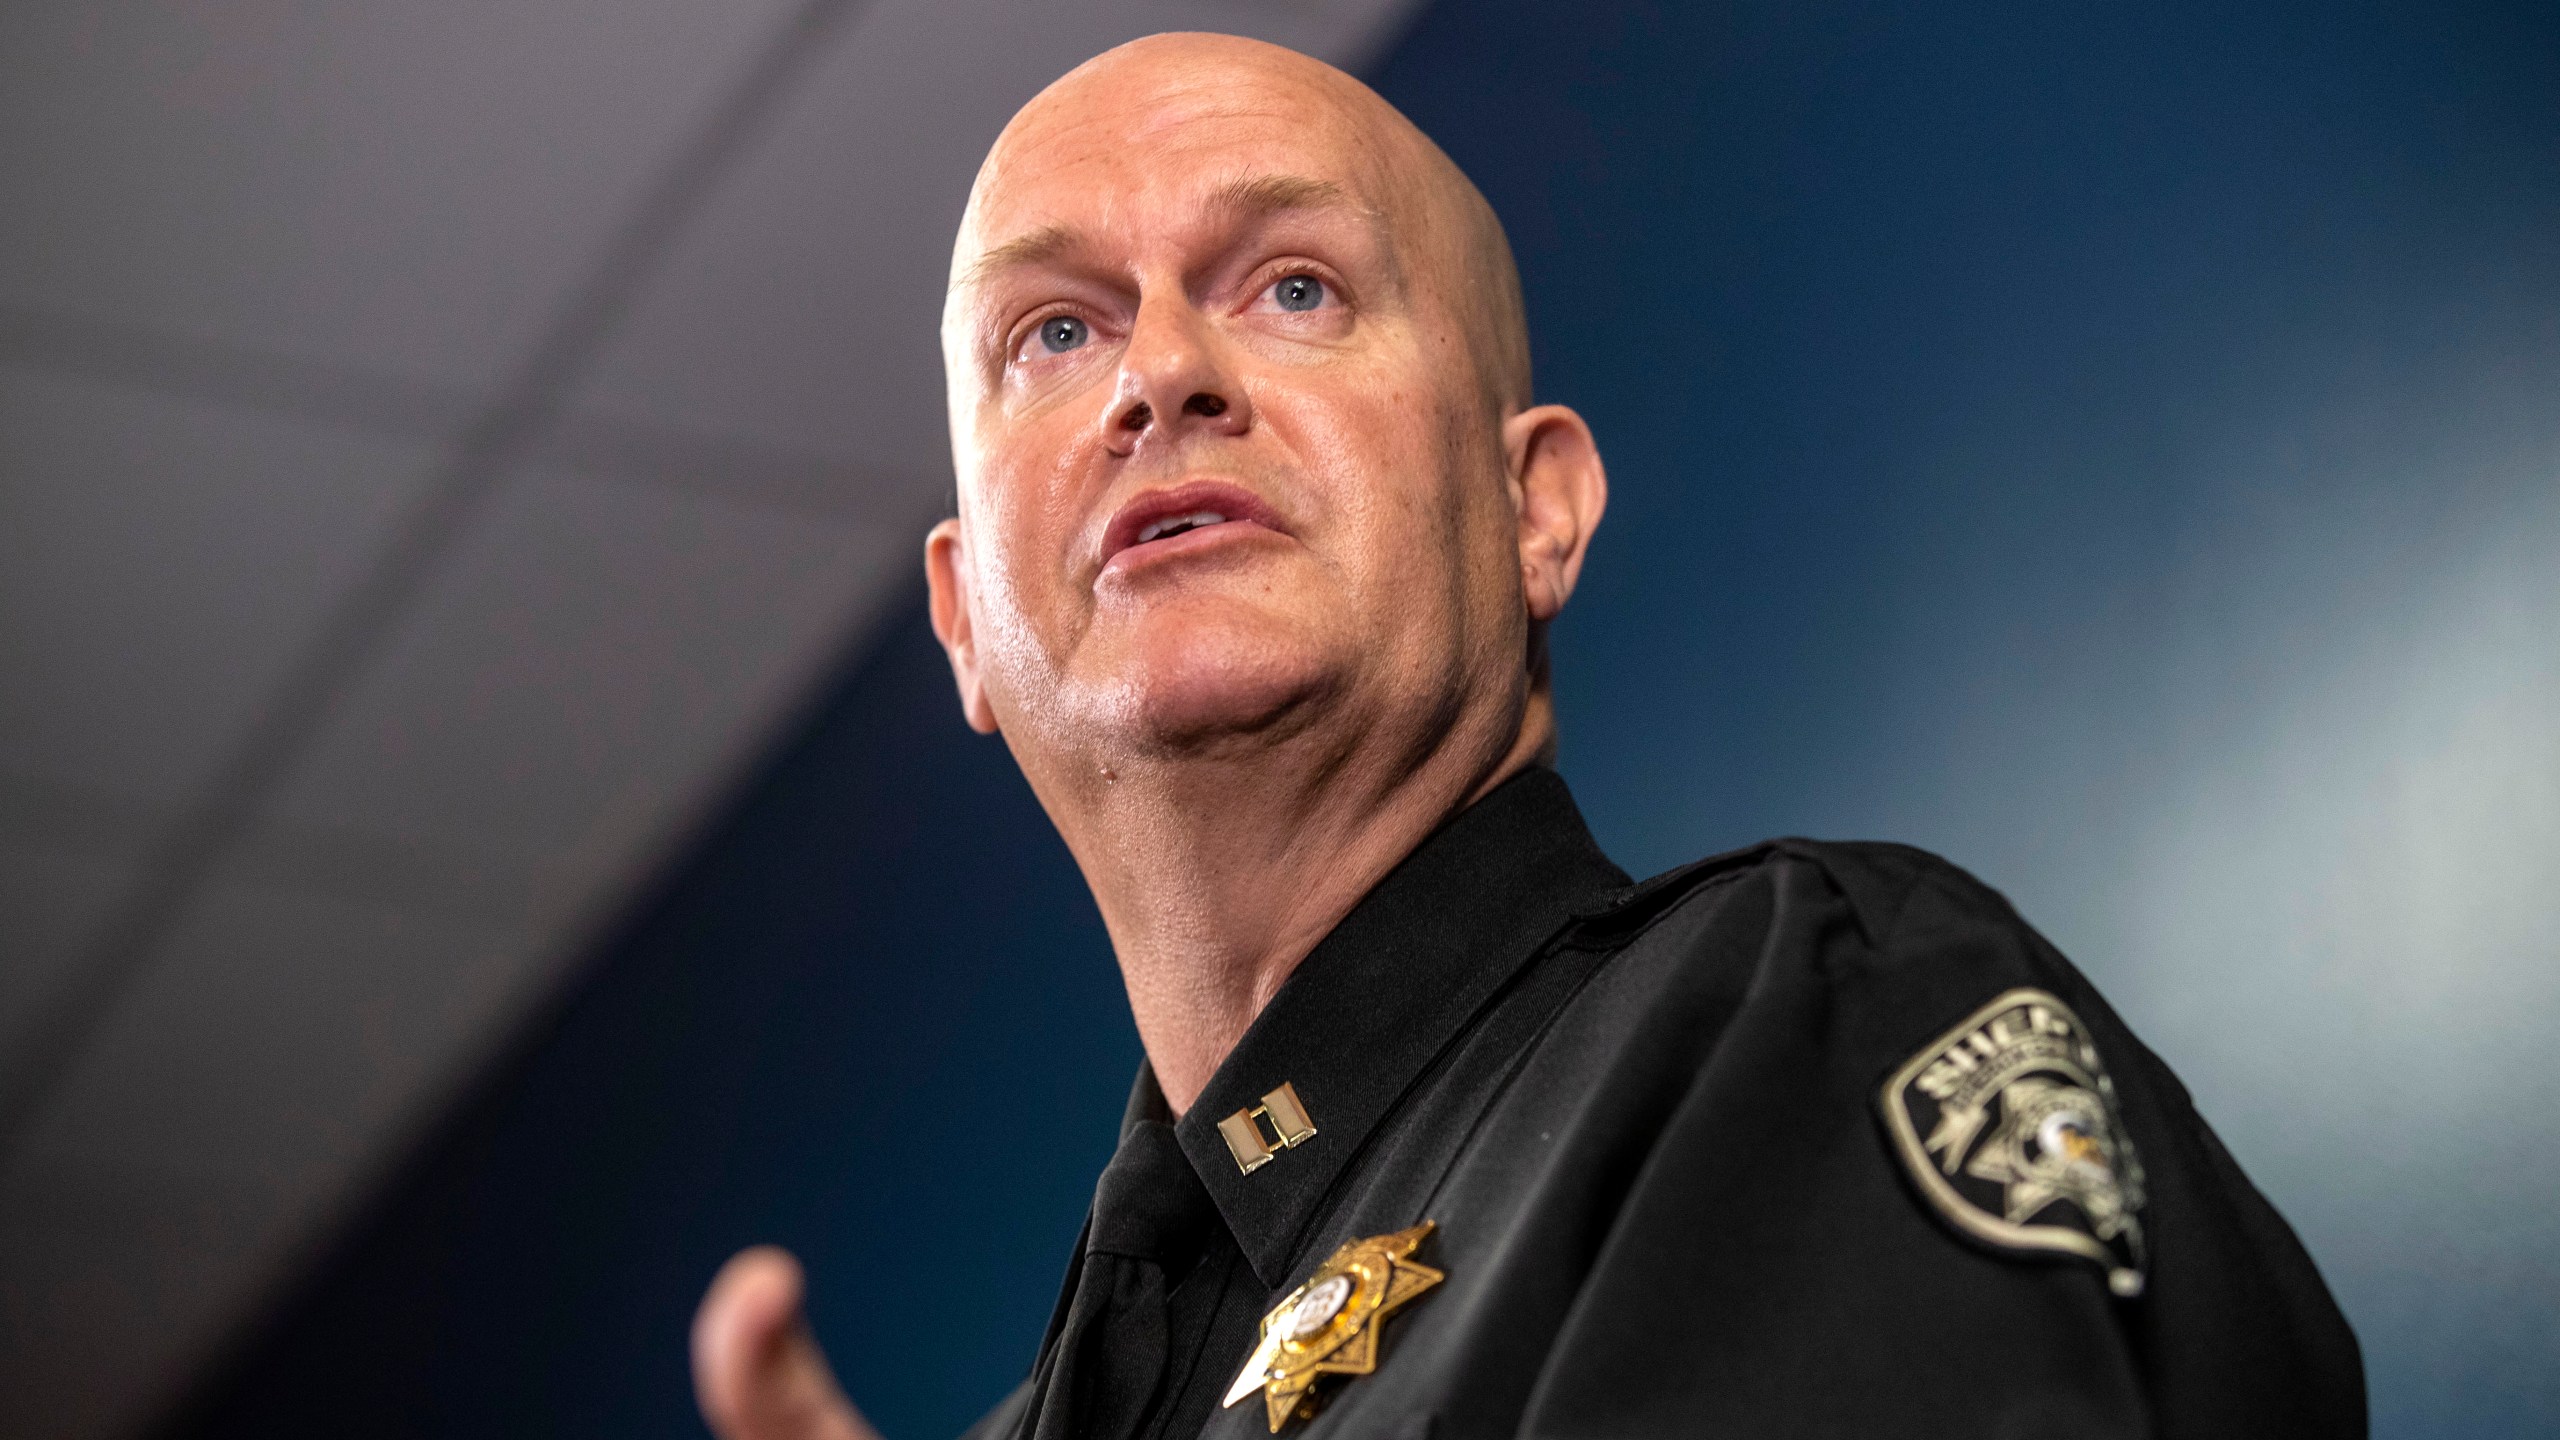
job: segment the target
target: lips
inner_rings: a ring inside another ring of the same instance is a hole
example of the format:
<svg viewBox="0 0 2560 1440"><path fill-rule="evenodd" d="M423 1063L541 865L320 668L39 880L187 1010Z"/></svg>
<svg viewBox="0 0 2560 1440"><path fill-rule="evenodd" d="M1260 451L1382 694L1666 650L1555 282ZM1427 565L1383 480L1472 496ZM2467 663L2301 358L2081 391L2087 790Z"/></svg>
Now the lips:
<svg viewBox="0 0 2560 1440"><path fill-rule="evenodd" d="M1150 547L1168 546L1182 538L1241 524L1277 533L1287 534L1271 507L1250 491L1229 482L1202 480L1137 495L1114 514L1104 534L1100 560L1107 568L1128 552L1151 553Z"/></svg>

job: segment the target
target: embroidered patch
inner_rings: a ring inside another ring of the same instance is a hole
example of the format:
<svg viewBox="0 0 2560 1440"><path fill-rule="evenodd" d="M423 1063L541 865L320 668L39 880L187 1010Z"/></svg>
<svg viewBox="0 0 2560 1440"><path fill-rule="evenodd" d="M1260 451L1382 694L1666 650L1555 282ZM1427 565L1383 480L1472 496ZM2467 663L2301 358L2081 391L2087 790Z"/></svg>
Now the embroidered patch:
<svg viewBox="0 0 2560 1440"><path fill-rule="evenodd" d="M1880 1104L1895 1147L1924 1197L1961 1233L2001 1248L2080 1255L2104 1267L2112 1293L2128 1298L2142 1293L2147 1265L2140 1214L2144 1201L2142 1168L2120 1119L2113 1085L2080 1018L2049 992L2024 987L2003 994L1928 1045L1893 1073L1882 1088Z"/></svg>

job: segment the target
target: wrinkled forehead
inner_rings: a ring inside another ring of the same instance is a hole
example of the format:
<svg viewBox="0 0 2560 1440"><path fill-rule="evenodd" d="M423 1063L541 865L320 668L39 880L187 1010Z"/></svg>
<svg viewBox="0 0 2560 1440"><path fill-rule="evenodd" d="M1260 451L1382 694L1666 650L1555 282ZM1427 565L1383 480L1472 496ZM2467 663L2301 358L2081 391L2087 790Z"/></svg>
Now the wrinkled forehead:
<svg viewBox="0 0 2560 1440"><path fill-rule="evenodd" d="M1178 75L1073 77L1029 105L1005 130L979 173L958 238L951 277L956 289L981 271L986 255L1030 236L1070 229L1099 239L1115 232L1151 232L1199 218L1275 176L1299 183L1300 199L1356 209L1386 227L1399 205L1400 136L1355 95L1319 81L1202 70Z"/></svg>

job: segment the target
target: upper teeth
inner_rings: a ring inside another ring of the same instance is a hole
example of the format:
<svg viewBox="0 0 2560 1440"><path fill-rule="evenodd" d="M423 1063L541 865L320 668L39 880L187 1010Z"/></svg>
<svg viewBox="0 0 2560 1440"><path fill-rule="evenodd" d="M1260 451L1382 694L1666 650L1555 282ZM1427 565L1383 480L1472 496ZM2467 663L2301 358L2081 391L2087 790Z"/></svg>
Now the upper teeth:
<svg viewBox="0 0 2560 1440"><path fill-rule="evenodd" d="M1142 544L1192 529L1224 523L1227 517L1217 512L1201 511L1157 519L1141 529L1136 542Z"/></svg>

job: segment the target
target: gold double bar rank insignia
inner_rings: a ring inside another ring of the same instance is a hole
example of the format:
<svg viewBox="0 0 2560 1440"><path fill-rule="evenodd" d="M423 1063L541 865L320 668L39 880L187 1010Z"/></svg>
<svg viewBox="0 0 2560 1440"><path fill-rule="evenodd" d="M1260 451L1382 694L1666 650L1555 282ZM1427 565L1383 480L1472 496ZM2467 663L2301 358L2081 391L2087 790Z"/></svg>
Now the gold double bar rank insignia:
<svg viewBox="0 0 2560 1440"><path fill-rule="evenodd" d="M1217 1128L1242 1173L1250 1174L1272 1161L1278 1150L1293 1148L1318 1134L1316 1126L1291 1083L1285 1082L1263 1096L1259 1104L1240 1109L1218 1122Z"/></svg>
<svg viewBox="0 0 2560 1440"><path fill-rule="evenodd" d="M1445 1279L1444 1273L1409 1258L1435 1227L1427 1220L1409 1230L1347 1242L1263 1318L1258 1345L1223 1399L1229 1408L1260 1390L1264 1396L1270 1430L1276 1434L1291 1418L1312 1418L1323 1398L1313 1388L1325 1374L1366 1375L1378 1368L1380 1324L1386 1316Z"/></svg>

